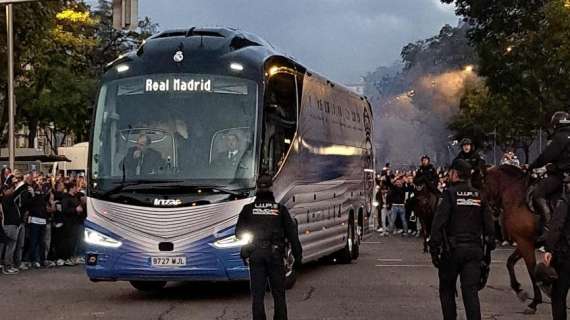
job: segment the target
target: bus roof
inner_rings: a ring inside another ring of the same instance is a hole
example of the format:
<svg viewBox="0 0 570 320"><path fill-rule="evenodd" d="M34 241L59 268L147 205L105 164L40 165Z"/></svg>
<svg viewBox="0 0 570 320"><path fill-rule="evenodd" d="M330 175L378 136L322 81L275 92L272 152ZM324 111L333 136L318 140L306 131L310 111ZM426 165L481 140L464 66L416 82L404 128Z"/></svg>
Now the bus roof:
<svg viewBox="0 0 570 320"><path fill-rule="evenodd" d="M167 30L154 35L145 40L137 50L121 56L107 65L107 72L104 79L109 80L130 76L157 73L176 73L181 72L196 73L233 74L229 67L233 63L240 63L244 69L240 71L239 76L255 80L262 78L265 72L266 63L273 58L281 58L296 66L297 69L311 76L317 76L330 85L359 98L364 98L341 84L336 83L317 73L308 69L291 56L278 49L268 42L257 35L230 27L192 27L188 29L177 29ZM112 68L122 64L129 64L129 71L122 73ZM183 53L176 58L175 55L179 52Z"/></svg>

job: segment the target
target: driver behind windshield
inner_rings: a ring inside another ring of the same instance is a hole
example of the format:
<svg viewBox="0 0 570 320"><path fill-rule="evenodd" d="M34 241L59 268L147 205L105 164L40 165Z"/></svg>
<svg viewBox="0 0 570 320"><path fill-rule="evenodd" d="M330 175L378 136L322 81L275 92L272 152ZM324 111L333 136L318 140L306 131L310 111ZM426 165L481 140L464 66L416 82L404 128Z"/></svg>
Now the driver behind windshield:
<svg viewBox="0 0 570 320"><path fill-rule="evenodd" d="M240 143L239 138L235 133L231 133L223 136L224 145L224 149L215 155L212 162L217 166L221 168L231 169L235 170L241 157L243 154L240 148Z"/></svg>
<svg viewBox="0 0 570 320"><path fill-rule="evenodd" d="M129 149L125 157L120 165L122 170L124 170L125 174L130 177L135 176L153 175L163 170L163 161L161 153L151 148L151 138L144 134L140 134L137 138L135 145Z"/></svg>

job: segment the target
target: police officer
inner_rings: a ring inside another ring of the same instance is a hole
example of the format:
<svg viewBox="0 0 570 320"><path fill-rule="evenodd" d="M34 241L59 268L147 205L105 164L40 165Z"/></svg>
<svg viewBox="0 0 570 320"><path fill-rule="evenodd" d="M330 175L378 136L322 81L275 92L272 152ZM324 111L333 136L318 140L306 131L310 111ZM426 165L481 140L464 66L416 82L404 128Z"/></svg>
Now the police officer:
<svg viewBox="0 0 570 320"><path fill-rule="evenodd" d="M565 194L555 210L553 216L549 224L549 229L545 234L545 248L544 263L548 266L553 266L558 276L552 286L551 295L553 320L563 320L567 319L567 296L570 285L570 219L568 219L569 201L568 194Z"/></svg>
<svg viewBox="0 0 570 320"><path fill-rule="evenodd" d="M551 120L551 125L555 129L551 142L536 160L529 166L529 170L539 168L551 163L552 165L548 167L548 177L540 182L537 186L534 192L534 205L542 215L546 223L551 219L551 210L548 201L548 197L560 190L564 173L570 172L570 118L568 112L559 111L554 114Z"/></svg>
<svg viewBox="0 0 570 320"><path fill-rule="evenodd" d="M469 163L473 171L471 181L473 187L480 190L482 186L482 171L485 165L485 161L481 157L476 151L472 140L468 138L463 138L460 143L462 149L455 159L460 159L464 160Z"/></svg>
<svg viewBox="0 0 570 320"><path fill-rule="evenodd" d="M414 183L417 187L423 183L427 186L432 193L439 194L439 190L437 188L439 178L437 172L435 168L431 163L431 158L427 155L423 155L421 158L421 166L417 169L416 174L414 179Z"/></svg>
<svg viewBox="0 0 570 320"><path fill-rule="evenodd" d="M439 290L444 320L455 320L457 316L455 297L457 279L460 275L462 294L467 320L481 319L480 305L478 296L482 275L482 263L484 259L486 250L490 259L490 250L494 249L494 235L492 218L484 203L478 190L470 186L471 167L465 160L454 160L449 173L450 185L443 193L433 221L431 237L429 244L434 266L439 269Z"/></svg>
<svg viewBox="0 0 570 320"><path fill-rule="evenodd" d="M256 198L254 202L245 206L239 215L236 227L236 235L237 239L251 238L250 244L242 247L242 257L250 269L250 282L252 298L253 320L266 320L264 298L267 280L268 279L274 300L274 320L287 320L287 311L285 293L285 268L284 264L286 240L289 241L296 264L300 264L302 257L302 250L296 224L292 219L286 207L276 202L271 190L272 184L272 177L268 175L260 175L257 182Z"/></svg>

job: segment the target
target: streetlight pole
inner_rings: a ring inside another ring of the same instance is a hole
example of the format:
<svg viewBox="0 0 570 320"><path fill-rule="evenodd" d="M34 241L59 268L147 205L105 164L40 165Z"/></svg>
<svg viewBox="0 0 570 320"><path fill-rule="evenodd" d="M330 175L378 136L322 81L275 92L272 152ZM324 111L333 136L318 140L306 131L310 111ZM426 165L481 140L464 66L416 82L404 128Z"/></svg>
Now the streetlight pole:
<svg viewBox="0 0 570 320"><path fill-rule="evenodd" d="M9 2L6 6L7 41L8 67L8 103L9 125L9 166L13 171L15 167L15 116L14 81L14 67L13 20L13 4Z"/></svg>

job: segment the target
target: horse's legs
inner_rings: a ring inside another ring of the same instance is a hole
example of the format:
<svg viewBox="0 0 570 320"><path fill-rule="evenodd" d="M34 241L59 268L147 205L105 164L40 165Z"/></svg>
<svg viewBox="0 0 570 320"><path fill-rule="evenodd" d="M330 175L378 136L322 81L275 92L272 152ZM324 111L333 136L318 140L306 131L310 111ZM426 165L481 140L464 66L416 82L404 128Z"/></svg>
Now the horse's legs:
<svg viewBox="0 0 570 320"><path fill-rule="evenodd" d="M528 241L522 241L522 243L519 243L519 249L523 254L523 258L525 262L533 287L534 294L532 303L528 306L530 310L524 313L534 314L537 310L537 306L542 303L542 293L540 289L536 283L534 272L536 266L536 262L535 247L533 243Z"/></svg>
<svg viewBox="0 0 570 320"><path fill-rule="evenodd" d="M519 299L523 299L526 300L526 298L520 284L517 279L516 276L515 269L514 269L516 264L522 257L519 251L519 248L517 247L514 252L510 255L507 261L507 267L509 274L510 279L510 283L512 290L516 293L519 298Z"/></svg>
<svg viewBox="0 0 570 320"><path fill-rule="evenodd" d="M423 253L428 253L428 237L430 236L427 232L426 223L425 225L424 219L420 219L421 229L421 235L423 239Z"/></svg>

